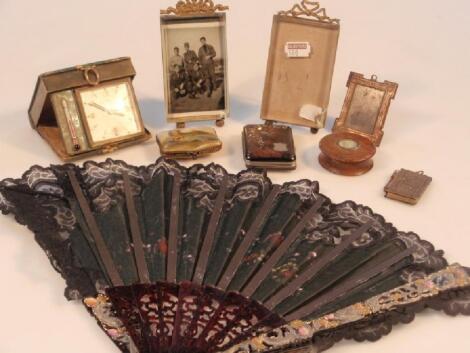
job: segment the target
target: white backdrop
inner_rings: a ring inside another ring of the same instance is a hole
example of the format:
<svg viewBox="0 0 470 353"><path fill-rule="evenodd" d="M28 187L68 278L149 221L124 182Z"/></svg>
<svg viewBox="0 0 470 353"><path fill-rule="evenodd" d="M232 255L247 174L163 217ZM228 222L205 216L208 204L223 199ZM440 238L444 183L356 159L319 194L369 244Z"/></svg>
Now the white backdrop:
<svg viewBox="0 0 470 353"><path fill-rule="evenodd" d="M297 171L289 173L269 173L275 182L306 178L319 180L322 192L337 202L350 199L370 206L402 230L413 230L446 251L450 261L470 265L470 224L468 220L468 201L470 197L470 169L468 165L470 148L470 117L468 111L470 71L470 54L468 40L470 36L469 3L464 0L444 2L435 0L393 1L359 0L354 1L324 0L330 15L342 19L342 29L334 78L327 130L313 136L305 129L294 129L299 163ZM171 127L165 123L163 115L163 93L159 23L159 9L175 4L171 1L84 0L75 1L44 0L40 1L0 0L0 123L0 178L17 177L32 164L48 165L61 162L28 124L27 110L38 73L74 65L121 56L131 56L138 73L135 84L145 122L152 132ZM117 351L80 305L66 302L62 294L65 284L55 272L27 229L16 224L11 217L0 217L0 277L2 282L0 336L0 353L45 352L113 352ZM200 161L221 163L232 173L244 168L240 134L243 125L258 122L272 18L273 13L293 5L292 0L226 0L231 7L228 17L229 64L232 116L224 128L218 130L225 145L223 151ZM321 169L317 161L319 139L331 128L334 118L339 114L346 91L345 84L351 70L401 83L387 122L384 141L375 159L376 166L369 174L356 178L334 176ZM411 325L396 327L392 334L375 344L346 342L335 347L331 352L394 353L398 351L466 353L470 351L469 318L448 318L438 313L426 312ZM382 188L394 170L402 167L414 170L423 170L435 179L419 205L412 207L383 198ZM111 157L139 164L149 164L158 157L157 145L152 142L115 153Z"/></svg>

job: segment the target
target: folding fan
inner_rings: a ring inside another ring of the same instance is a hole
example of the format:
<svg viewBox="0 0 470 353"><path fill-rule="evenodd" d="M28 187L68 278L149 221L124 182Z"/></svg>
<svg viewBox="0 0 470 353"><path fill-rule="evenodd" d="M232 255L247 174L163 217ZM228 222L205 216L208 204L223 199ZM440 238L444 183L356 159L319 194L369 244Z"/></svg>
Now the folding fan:
<svg viewBox="0 0 470 353"><path fill-rule="evenodd" d="M374 340L387 333L391 324L408 321L414 312L425 305L452 313L470 314L470 272L458 265L448 267L442 253L413 233L400 232L369 208L349 201L336 205L319 192L318 183L306 180L278 185L273 185L262 170L247 170L233 176L217 165L183 167L170 160L162 159L147 167L135 167L110 159L103 163L86 162L82 168L71 165L32 168L18 180L8 179L0 183L0 207L4 213L13 213L19 222L29 227L57 270L68 284L65 294L68 299L81 299L102 328L123 352L252 352L315 343L315 349L323 349L341 338L349 338ZM406 299L396 293L408 293Z"/></svg>

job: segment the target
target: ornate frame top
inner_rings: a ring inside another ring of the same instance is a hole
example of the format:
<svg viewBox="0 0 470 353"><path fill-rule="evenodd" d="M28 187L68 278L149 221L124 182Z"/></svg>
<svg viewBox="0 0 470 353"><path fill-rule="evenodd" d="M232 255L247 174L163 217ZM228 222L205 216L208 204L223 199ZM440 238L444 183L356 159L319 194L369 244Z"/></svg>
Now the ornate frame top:
<svg viewBox="0 0 470 353"><path fill-rule="evenodd" d="M212 14L216 13L218 11L224 11L229 9L229 7L224 5L218 4L214 4L213 0L179 0L175 7L169 7L165 10L161 10L161 15L169 15L173 14L179 16L197 15Z"/></svg>
<svg viewBox="0 0 470 353"><path fill-rule="evenodd" d="M282 15L296 17L304 16L308 17L312 17L318 21L331 24L335 24L339 25L340 21L339 19L335 19L328 16L326 12L325 8L322 8L319 2L310 0L302 0L300 4L295 4L290 10L286 11L281 11L277 14Z"/></svg>

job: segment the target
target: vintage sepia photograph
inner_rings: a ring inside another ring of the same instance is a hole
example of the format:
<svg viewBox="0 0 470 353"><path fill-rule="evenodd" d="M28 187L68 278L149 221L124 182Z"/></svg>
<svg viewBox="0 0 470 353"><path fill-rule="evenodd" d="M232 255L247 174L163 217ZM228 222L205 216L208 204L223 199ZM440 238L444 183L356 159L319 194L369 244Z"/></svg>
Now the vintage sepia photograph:
<svg viewBox="0 0 470 353"><path fill-rule="evenodd" d="M200 18L178 18L162 17L162 32L163 62L165 81L165 91L168 119L174 121L179 119L190 120L199 120L218 119L226 115L227 105L226 101L227 93L226 64L225 16L217 15Z"/></svg>

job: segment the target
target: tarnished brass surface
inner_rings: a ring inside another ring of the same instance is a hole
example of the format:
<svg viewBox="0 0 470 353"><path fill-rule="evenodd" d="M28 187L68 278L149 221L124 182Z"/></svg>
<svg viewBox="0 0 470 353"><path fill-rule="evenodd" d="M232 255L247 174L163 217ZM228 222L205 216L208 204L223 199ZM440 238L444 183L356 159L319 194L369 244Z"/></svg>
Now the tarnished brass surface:
<svg viewBox="0 0 470 353"><path fill-rule="evenodd" d="M224 11L229 9L229 7L224 5L216 4L211 0L181 0L177 2L176 7L170 7L160 12L163 15L169 15L173 14L179 16L191 15L204 14L212 14L218 11Z"/></svg>
<svg viewBox="0 0 470 353"><path fill-rule="evenodd" d="M202 128L191 128L177 129L163 132L157 135L157 142L160 148L161 154L168 157L185 159L196 158L203 155L219 151L222 147L222 143L219 139L214 129L201 127Z"/></svg>
<svg viewBox="0 0 470 353"><path fill-rule="evenodd" d="M427 176L422 172L415 172L403 169L396 171L392 176L389 182L384 188L386 197L392 199L414 205L417 204L420 199L432 181L431 177Z"/></svg>
<svg viewBox="0 0 470 353"><path fill-rule="evenodd" d="M45 73L39 76L29 111L31 125L49 144L63 161L69 161L87 157L91 155L109 153L120 148L147 140L151 135L144 127L132 83L135 71L130 58L125 57L76 66L65 69Z"/></svg>
<svg viewBox="0 0 470 353"><path fill-rule="evenodd" d="M369 139L377 146L379 146L384 134L383 130L391 102L395 98L398 88L398 84L390 81L379 82L377 76L373 75L370 79L365 78L362 74L351 72L347 83L348 91L345 99L340 117L336 120L333 128L333 132L345 132L357 134Z"/></svg>
<svg viewBox="0 0 470 353"><path fill-rule="evenodd" d="M296 4L288 11L281 11L277 14L282 15L297 17L304 16L311 17L318 21L328 23L337 24L341 23L339 19L330 18L327 14L325 8L322 8L319 2L310 0L302 0L300 4Z"/></svg>

